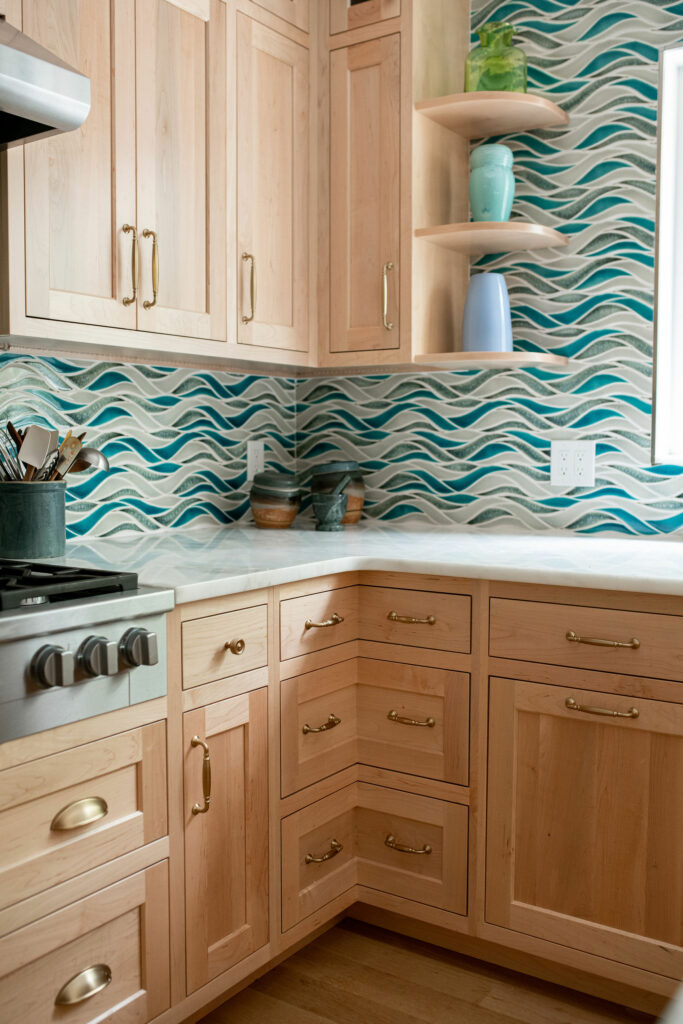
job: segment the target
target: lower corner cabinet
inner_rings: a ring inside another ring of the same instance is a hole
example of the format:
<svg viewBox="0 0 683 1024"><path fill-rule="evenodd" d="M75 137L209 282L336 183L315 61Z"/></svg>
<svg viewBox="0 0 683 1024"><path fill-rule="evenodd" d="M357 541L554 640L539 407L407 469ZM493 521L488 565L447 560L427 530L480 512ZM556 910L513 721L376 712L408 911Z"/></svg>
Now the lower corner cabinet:
<svg viewBox="0 0 683 1024"><path fill-rule="evenodd" d="M262 688L184 713L185 873L187 976L189 994L266 944L269 932L268 907L268 829L267 688Z"/></svg>

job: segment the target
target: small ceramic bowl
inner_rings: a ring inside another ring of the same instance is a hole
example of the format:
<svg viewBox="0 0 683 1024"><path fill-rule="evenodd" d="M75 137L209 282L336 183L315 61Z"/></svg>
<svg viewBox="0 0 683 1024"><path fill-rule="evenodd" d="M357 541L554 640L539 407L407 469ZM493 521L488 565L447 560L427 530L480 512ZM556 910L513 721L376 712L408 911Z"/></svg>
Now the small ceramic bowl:
<svg viewBox="0 0 683 1024"><path fill-rule="evenodd" d="M296 477L289 474L267 471L255 475L250 494L250 504L256 525L263 529L285 529L291 526L299 510L301 502L301 492Z"/></svg>
<svg viewBox="0 0 683 1024"><path fill-rule="evenodd" d="M315 516L318 522L316 529L324 532L340 531L344 529L342 525L348 502L348 496L344 493L336 495L332 494L314 494L312 496L312 503Z"/></svg>

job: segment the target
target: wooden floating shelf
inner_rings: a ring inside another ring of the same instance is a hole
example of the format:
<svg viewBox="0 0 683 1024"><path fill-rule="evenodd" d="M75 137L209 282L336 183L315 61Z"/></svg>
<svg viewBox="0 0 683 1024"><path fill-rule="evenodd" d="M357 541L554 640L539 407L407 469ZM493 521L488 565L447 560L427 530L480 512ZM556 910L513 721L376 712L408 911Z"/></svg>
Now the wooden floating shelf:
<svg viewBox="0 0 683 1024"><path fill-rule="evenodd" d="M492 91L454 94L422 101L415 104L415 110L465 138L478 138L568 125L569 115L549 99L526 93Z"/></svg>
<svg viewBox="0 0 683 1024"><path fill-rule="evenodd" d="M476 222L458 223L415 230L415 237L458 252L476 254L489 254L563 246L567 244L569 238L552 228L541 225L519 221L510 222Z"/></svg>
<svg viewBox="0 0 683 1024"><path fill-rule="evenodd" d="M430 353L413 356L413 363L445 370L484 369L514 369L539 366L549 368L561 369L568 365L567 357L541 352L523 352L462 352Z"/></svg>

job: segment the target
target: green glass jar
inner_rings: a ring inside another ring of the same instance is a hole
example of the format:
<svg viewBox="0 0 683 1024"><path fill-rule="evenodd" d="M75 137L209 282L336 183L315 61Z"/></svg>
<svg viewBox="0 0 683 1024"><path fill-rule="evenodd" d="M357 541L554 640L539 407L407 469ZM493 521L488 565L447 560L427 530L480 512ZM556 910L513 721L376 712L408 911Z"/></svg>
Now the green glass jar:
<svg viewBox="0 0 683 1024"><path fill-rule="evenodd" d="M465 92L484 91L500 91L527 92L527 60L524 51L520 48L512 45L514 26L506 22L487 22L477 32L481 42L469 54L466 61L465 84Z"/></svg>

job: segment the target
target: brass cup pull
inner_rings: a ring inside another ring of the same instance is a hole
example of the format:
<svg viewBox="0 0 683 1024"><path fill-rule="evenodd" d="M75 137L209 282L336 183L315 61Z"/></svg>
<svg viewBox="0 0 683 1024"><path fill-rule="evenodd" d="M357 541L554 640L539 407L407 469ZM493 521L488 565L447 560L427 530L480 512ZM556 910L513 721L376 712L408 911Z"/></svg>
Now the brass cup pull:
<svg viewBox="0 0 683 1024"><path fill-rule="evenodd" d="M240 655L245 652L246 644L244 639L240 638L241 639L234 639L225 643L224 649L235 655Z"/></svg>
<svg viewBox="0 0 683 1024"><path fill-rule="evenodd" d="M327 721L317 727L312 727L308 724L304 724L302 731L304 735L311 733L321 733L332 729L341 724L341 719L332 713L328 717Z"/></svg>
<svg viewBox="0 0 683 1024"><path fill-rule="evenodd" d="M415 848L399 843L393 834L388 834L385 839L384 844L391 849L395 850L402 853L420 855L428 855L432 853L432 847L428 844L426 844L420 849Z"/></svg>
<svg viewBox="0 0 683 1024"><path fill-rule="evenodd" d="M410 616L404 616L400 615L395 611L390 611L387 616L387 619L394 622L409 624L429 625L431 626L436 624L436 616L430 615L425 618L418 618Z"/></svg>
<svg viewBox="0 0 683 1024"><path fill-rule="evenodd" d="M126 223L122 229L124 233L132 233L131 266L131 283L132 295L124 297L122 300L123 306L128 306L136 302L137 296L139 274L138 263L138 255L139 257L137 229L132 225Z"/></svg>
<svg viewBox="0 0 683 1024"><path fill-rule="evenodd" d="M316 857L311 854L307 854L304 859L304 863L308 865L313 863L318 864L323 863L337 856L345 847L335 839L332 839L330 843L330 850L319 857Z"/></svg>
<svg viewBox="0 0 683 1024"><path fill-rule="evenodd" d="M639 710L633 707L626 711L618 711L592 706L579 704L573 698L569 697L565 699L565 706L569 710L600 716L618 718L637 719L639 716Z"/></svg>
<svg viewBox="0 0 683 1024"><path fill-rule="evenodd" d="M382 318L384 328L389 331L393 330L394 324L388 320L388 305L389 301L388 292L388 272L394 269L394 263L389 261L384 263L383 267L382 288L382 307L383 313Z"/></svg>
<svg viewBox="0 0 683 1024"><path fill-rule="evenodd" d="M107 987L112 982L112 972L107 964L95 964L83 970L64 984L55 997L55 1006L73 1006L88 1000Z"/></svg>
<svg viewBox="0 0 683 1024"><path fill-rule="evenodd" d="M159 266L158 243L157 233L153 230L149 229L144 229L142 233L143 238L152 238L152 282L153 296L152 300L145 300L142 307L147 310L155 306L157 302L159 279Z"/></svg>
<svg viewBox="0 0 683 1024"><path fill-rule="evenodd" d="M304 627L306 631L307 631L313 628L326 628L335 626L344 622L344 617L335 612L334 612L330 619L319 622L315 622L309 619L305 620Z"/></svg>
<svg viewBox="0 0 683 1024"><path fill-rule="evenodd" d="M629 641L619 641L589 637L578 636L574 631L571 630L566 633L566 640L571 642L589 645L613 648L619 648L638 649L640 646L640 642L637 638L633 638Z"/></svg>
<svg viewBox="0 0 683 1024"><path fill-rule="evenodd" d="M209 811L211 795L211 770L210 753L208 744L196 736L191 739L191 746L194 748L201 746L204 752L203 758L202 775L202 779L204 806L197 804L193 804L192 811L193 815L203 814Z"/></svg>
<svg viewBox="0 0 683 1024"><path fill-rule="evenodd" d="M387 715L388 719L396 723L405 725L431 728L435 727L436 722L433 717L428 717L426 720L422 721L406 717L400 716L396 710L391 710Z"/></svg>
<svg viewBox="0 0 683 1024"><path fill-rule="evenodd" d="M65 806L54 816L50 825L50 831L68 831L84 827L101 819L108 814L108 804L102 797L88 797L73 802Z"/></svg>
<svg viewBox="0 0 683 1024"><path fill-rule="evenodd" d="M241 258L243 262L250 262L250 303L251 311L249 316L243 314L241 318L242 324L246 325L253 321L255 316L256 291L255 268L255 257L251 254L247 252L243 252Z"/></svg>

